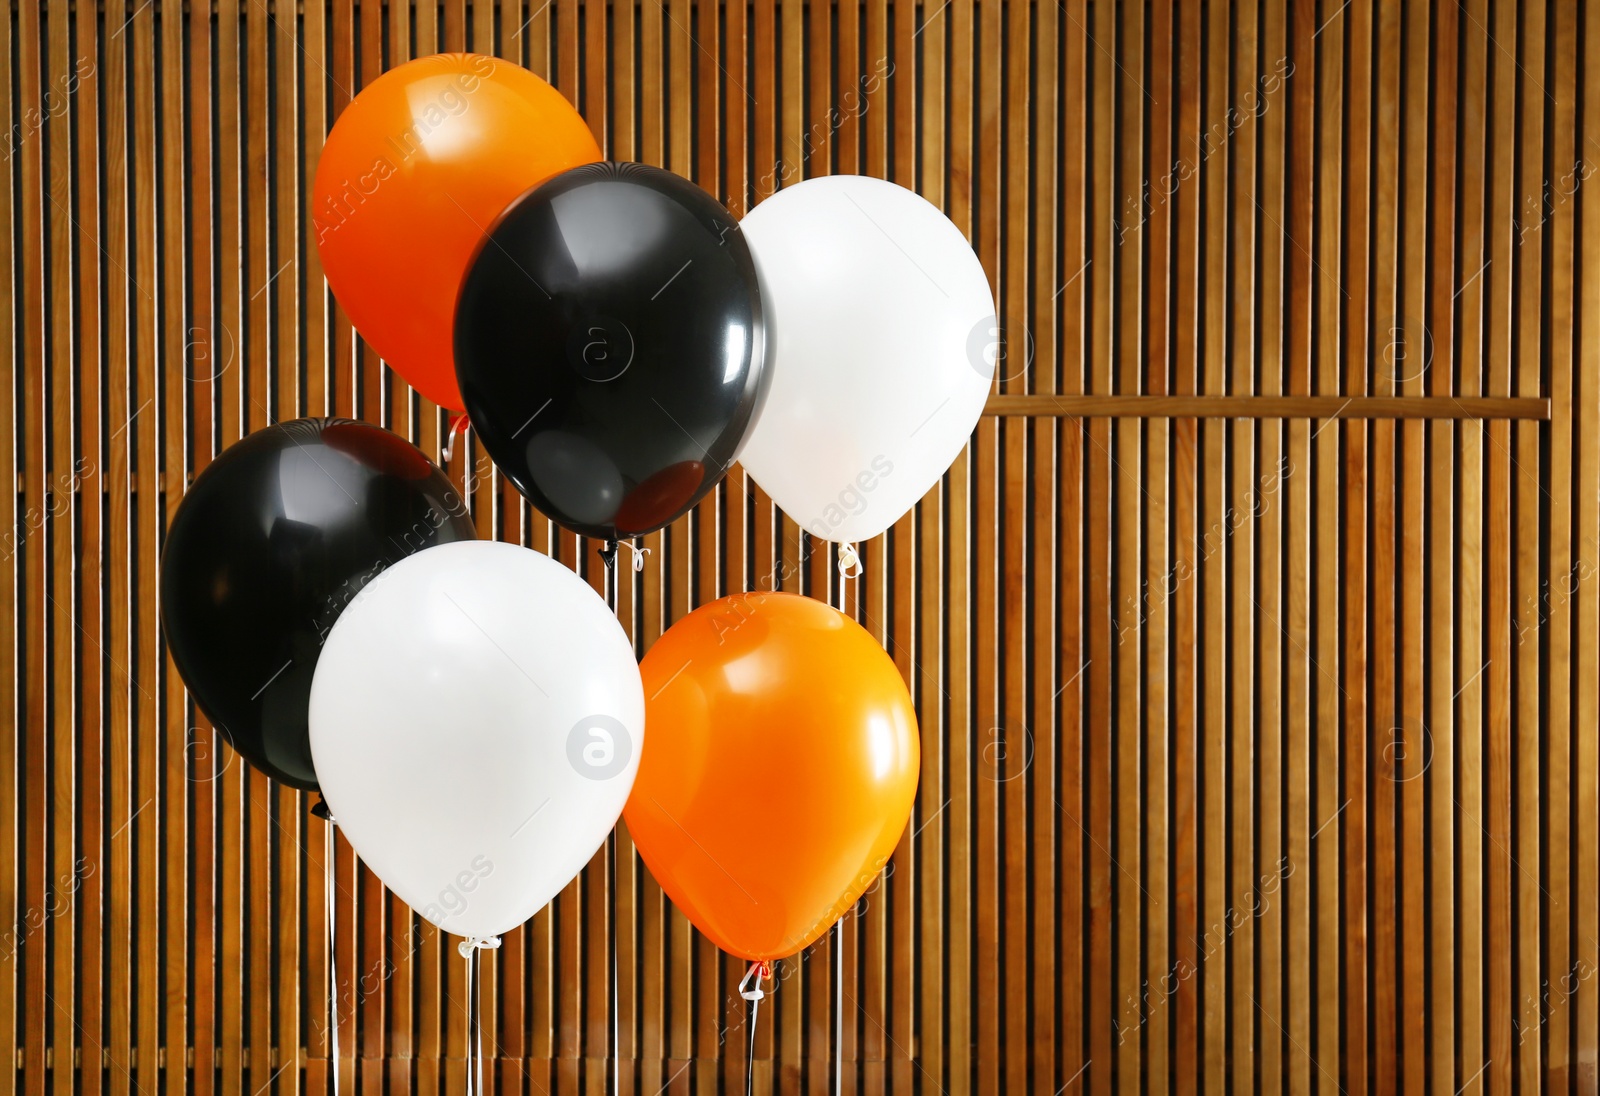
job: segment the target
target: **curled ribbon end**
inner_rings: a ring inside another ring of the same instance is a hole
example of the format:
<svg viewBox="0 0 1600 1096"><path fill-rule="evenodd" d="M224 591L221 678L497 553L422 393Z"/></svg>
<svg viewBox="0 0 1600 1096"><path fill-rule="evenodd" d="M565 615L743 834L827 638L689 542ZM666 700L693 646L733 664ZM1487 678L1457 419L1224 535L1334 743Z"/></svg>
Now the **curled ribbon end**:
<svg viewBox="0 0 1600 1096"><path fill-rule="evenodd" d="M639 546L630 541L623 541L622 544L630 550L631 554L633 571L640 574L645 568L644 558L650 554L651 549Z"/></svg>
<svg viewBox="0 0 1600 1096"><path fill-rule="evenodd" d="M842 578L850 579L858 577L863 573L863 564L853 544L849 543L839 543L837 550L838 569Z"/></svg>

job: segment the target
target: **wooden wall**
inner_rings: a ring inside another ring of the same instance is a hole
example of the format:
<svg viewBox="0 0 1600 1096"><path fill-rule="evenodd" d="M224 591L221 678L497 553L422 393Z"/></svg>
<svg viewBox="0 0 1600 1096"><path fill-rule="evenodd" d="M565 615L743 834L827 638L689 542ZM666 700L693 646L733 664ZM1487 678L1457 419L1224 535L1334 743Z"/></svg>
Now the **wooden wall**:
<svg viewBox="0 0 1600 1096"><path fill-rule="evenodd" d="M302 798L245 769L192 708L162 649L155 589L163 532L190 478L240 434L298 414L349 413L399 429L435 455L444 421L365 351L326 293L308 227L309 185L330 120L373 74L412 55L467 48L519 58L577 101L611 154L688 174L741 212L787 179L860 171L918 188L969 234L999 293L1006 336L995 401L943 485L865 555L847 605L892 651L918 701L925 747L920 801L891 868L841 928L784 969L754 1038L756 1091L947 1093L1596 1091L1600 938L1600 340L1600 217L1589 210L1600 146L1600 17L1576 0L1113 2L568 0L369 0L11 0L0 33L4 151L0 475L18 486L0 502L0 925L0 1093L235 1096L330 1092L327 830ZM697 939L619 835L581 878L493 955L487 1022L500 1092L740 1092L747 1044L739 966ZM464 1091L465 962L362 870L342 841L332 857L341 1093ZM690 607L724 592L771 586L833 596L832 563L736 469L718 495L653 542L646 572L623 583L620 609L641 650ZM485 534L523 541L603 582L595 552L531 513L469 442L449 464Z"/></svg>

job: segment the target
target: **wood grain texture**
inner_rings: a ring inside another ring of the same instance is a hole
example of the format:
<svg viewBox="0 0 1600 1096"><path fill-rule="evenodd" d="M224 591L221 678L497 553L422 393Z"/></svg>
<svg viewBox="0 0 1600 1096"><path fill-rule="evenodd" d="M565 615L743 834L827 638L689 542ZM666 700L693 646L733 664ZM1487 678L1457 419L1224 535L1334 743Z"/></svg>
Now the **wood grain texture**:
<svg viewBox="0 0 1600 1096"><path fill-rule="evenodd" d="M193 705L163 648L155 584L164 532L192 479L241 435L299 414L349 414L393 428L438 458L448 422L366 347L327 291L306 224L326 131L360 87L411 56L466 48L523 62L577 103L609 153L686 173L740 215L783 186L833 172L889 177L941 207L970 240L996 291L996 323L974 342L998 367L984 416L945 479L863 555L865 575L841 584L830 559L739 467L692 515L651 538L647 567L623 574L616 611L640 653L697 604L736 590L782 588L839 603L889 650L919 707L924 750L920 799L886 873L833 933L782 965L751 1042L738 962L717 953L668 902L621 828L572 885L485 959L489 1087L502 1095L738 1093L853 1093L1595 1092L1600 1075L1600 217L1589 197L1600 149L1600 12L1577 0L1094 3L706 0L10 0L0 36L5 384L0 387L0 564L0 986L0 1096L300 1096L465 1093L466 968L448 942L391 895L296 794L247 769ZM446 465L481 534L548 552L603 592L596 546L561 531L523 502L469 435Z"/></svg>

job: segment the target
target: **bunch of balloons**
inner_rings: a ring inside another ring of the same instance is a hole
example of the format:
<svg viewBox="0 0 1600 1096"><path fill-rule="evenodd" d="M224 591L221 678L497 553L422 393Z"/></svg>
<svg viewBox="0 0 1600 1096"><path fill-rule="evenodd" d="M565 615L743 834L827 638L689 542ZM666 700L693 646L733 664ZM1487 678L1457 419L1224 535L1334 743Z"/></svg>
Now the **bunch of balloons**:
<svg viewBox="0 0 1600 1096"><path fill-rule="evenodd" d="M321 793L328 811L370 868L426 919L481 946L530 917L582 870L623 814L642 857L675 903L718 946L760 964L806 948L861 896L901 839L912 809L920 763L915 710L897 667L865 629L827 604L791 594L750 592L705 605L668 629L640 664L610 606L566 567L520 546L476 541L468 510L441 472L409 443L372 425L333 419L280 423L231 446L192 484L171 525L162 566L162 615L172 657L200 707L243 757L274 778ZM967 442L992 384L996 326L990 286L966 239L937 209L905 188L865 177L816 178L784 189L740 221L693 183L648 165L606 162L580 114L540 78L504 60L459 53L414 60L379 77L354 99L332 130L318 164L312 229L330 288L361 334L425 399L465 415L497 466L536 507L566 529L614 544L665 527L709 493L736 461L813 536L846 545L883 533L936 484Z"/></svg>

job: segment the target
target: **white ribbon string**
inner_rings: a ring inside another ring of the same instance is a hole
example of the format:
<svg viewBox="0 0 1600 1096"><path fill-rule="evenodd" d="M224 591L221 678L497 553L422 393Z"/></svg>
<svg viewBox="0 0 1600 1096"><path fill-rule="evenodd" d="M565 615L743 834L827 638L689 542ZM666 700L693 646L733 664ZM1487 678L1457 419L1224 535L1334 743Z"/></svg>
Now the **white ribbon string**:
<svg viewBox="0 0 1600 1096"><path fill-rule="evenodd" d="M844 953L843 920L842 916L834 925L832 930L834 1007L834 1061L833 1092L838 1096L843 1094L843 1072L844 996Z"/></svg>
<svg viewBox="0 0 1600 1096"><path fill-rule="evenodd" d="M620 1045L619 970L617 941L614 933L609 935L607 945L607 962L611 993L609 1012L610 1070L609 1093L613 1096L620 1096ZM608 892L614 896L617 892L618 852L616 836L614 832L606 838L605 851ZM615 546L607 562L606 589L607 606L614 615L618 615L620 581L615 568ZM622 541L633 553L633 570L639 573L643 568L642 554L648 554L648 549L638 550L632 542Z"/></svg>
<svg viewBox="0 0 1600 1096"><path fill-rule="evenodd" d="M481 976L479 966L479 956L483 949L499 949L502 940L497 936L485 937L468 937L458 944L458 951L468 962L469 1030L469 1055L467 1085L468 1096L484 1096L483 1073L481 987Z"/></svg>
<svg viewBox="0 0 1600 1096"><path fill-rule="evenodd" d="M447 431L446 443L442 449L440 463L447 463L452 460L457 436L470 428L470 422L465 414L457 416L452 415Z"/></svg>
<svg viewBox="0 0 1600 1096"><path fill-rule="evenodd" d="M330 816L326 821L325 880L328 933L329 1012L331 1035L330 1051L332 1074L331 1088L333 1096L340 1096L339 1012L337 1002L339 992L336 944L336 910L335 895L336 879L335 856L336 844L334 819Z"/></svg>
<svg viewBox="0 0 1600 1096"><path fill-rule="evenodd" d="M762 987L762 979L771 979L771 969L767 961L758 961L751 964L738 989L740 996L751 1003L749 1022L749 1034L747 1056L746 1096L750 1096L753 1090L753 1073L755 1034L760 1001L766 996L766 992ZM776 982L772 989L776 992Z"/></svg>

